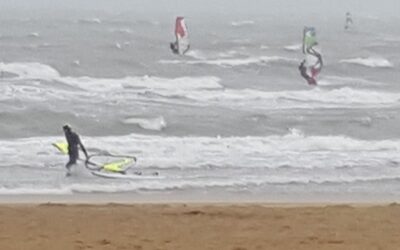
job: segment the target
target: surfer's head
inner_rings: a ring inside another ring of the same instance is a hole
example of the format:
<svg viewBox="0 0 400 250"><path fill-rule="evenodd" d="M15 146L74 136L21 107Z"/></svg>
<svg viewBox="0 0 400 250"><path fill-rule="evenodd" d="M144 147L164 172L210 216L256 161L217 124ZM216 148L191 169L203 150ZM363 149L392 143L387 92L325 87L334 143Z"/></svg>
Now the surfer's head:
<svg viewBox="0 0 400 250"><path fill-rule="evenodd" d="M69 131L67 132L71 131L71 128L69 124L66 124L62 127L65 132L66 132Z"/></svg>

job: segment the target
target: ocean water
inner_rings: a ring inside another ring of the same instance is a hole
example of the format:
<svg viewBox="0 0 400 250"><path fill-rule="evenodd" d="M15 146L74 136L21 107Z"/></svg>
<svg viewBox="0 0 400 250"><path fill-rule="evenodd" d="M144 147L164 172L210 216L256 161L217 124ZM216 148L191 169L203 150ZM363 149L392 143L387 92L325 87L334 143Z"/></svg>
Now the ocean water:
<svg viewBox="0 0 400 250"><path fill-rule="evenodd" d="M369 201L383 196L398 199L400 195L400 72L400 32L397 19L354 14L355 26L349 31L343 31L344 17L313 20L325 63L317 87L311 87L300 77L297 67L302 58L300 47L303 25L310 25L310 19L292 18L279 23L272 16L226 15L207 19L194 15L186 19L189 28L192 50L184 57L172 55L168 47L173 38L174 15L133 15L129 13L81 11L70 15L53 15L3 16L0 25L1 76L0 83L0 195L29 194L47 195L93 193L119 193L140 195L159 194L201 193L205 197L251 197L260 200L283 197L358 197ZM109 179L93 176L81 165L76 166L71 177L65 178L66 156L60 155L50 143L64 140L61 126L68 122L80 135L90 154L105 151L138 157L137 165L123 178ZM133 175L136 170L142 172L142 176Z"/></svg>

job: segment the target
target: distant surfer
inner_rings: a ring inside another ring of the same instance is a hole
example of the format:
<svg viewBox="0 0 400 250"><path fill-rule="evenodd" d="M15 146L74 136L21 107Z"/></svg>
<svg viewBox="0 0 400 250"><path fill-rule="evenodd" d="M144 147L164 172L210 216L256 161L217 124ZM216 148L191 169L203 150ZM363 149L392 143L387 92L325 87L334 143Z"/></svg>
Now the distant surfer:
<svg viewBox="0 0 400 250"><path fill-rule="evenodd" d="M312 48L307 49L307 53L317 58L317 60L315 64L311 66L309 75L307 71L306 60L304 60L300 63L299 68L300 73L303 78L307 81L309 85L317 85L316 77L320 72L322 68L323 64L322 57L320 53L319 53L311 47Z"/></svg>
<svg viewBox="0 0 400 250"><path fill-rule="evenodd" d="M348 13L347 11L346 15L345 26L345 30L348 30L353 23L352 17L349 11Z"/></svg>
<svg viewBox="0 0 400 250"><path fill-rule="evenodd" d="M322 57L320 53L319 53L315 50L312 48L309 49L309 54L315 56L317 59L316 63L311 67L311 76L314 80L315 81L316 76L321 72L323 65Z"/></svg>
<svg viewBox="0 0 400 250"><path fill-rule="evenodd" d="M174 32L176 40L175 41L170 43L170 48L173 53L179 55L183 55L190 49L190 45L187 27L185 22L184 17L177 17L176 19L175 26L175 30Z"/></svg>
<svg viewBox="0 0 400 250"><path fill-rule="evenodd" d="M69 160L67 164L66 165L67 170L69 171L72 165L76 164L77 161L79 157L79 151L78 147L82 148L81 149L84 153L86 157L87 162L89 158L86 150L80 139L79 135L77 133L73 132L70 126L69 125L65 125L64 124L63 129L68 145L68 150Z"/></svg>
<svg viewBox="0 0 400 250"><path fill-rule="evenodd" d="M317 85L316 78L321 71L323 66L322 56L321 55L316 48L318 45L316 34L316 29L313 27L304 27L303 32L303 38L302 51L304 55L304 60L300 63L299 68L300 73L303 78L307 81L309 85Z"/></svg>
<svg viewBox="0 0 400 250"><path fill-rule="evenodd" d="M307 67L305 65L306 61L304 60L300 63L299 68L299 70L302 77L307 81L309 85L316 85L316 80L312 78L312 77L307 74Z"/></svg>

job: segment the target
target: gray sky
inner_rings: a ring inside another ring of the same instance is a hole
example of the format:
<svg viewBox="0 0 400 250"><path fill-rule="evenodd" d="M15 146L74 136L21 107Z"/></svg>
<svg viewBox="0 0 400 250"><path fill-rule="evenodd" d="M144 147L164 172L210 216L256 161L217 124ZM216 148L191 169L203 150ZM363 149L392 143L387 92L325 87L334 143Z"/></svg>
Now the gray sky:
<svg viewBox="0 0 400 250"><path fill-rule="evenodd" d="M0 15L6 14L11 11L22 12L38 11L43 12L50 11L77 10L115 12L129 11L144 14L148 13L151 14L158 13L162 14L179 13L183 13L186 15L222 15L277 15L283 18L287 15L298 15L302 16L313 15L331 16L342 15L347 11L364 15L373 15L383 17L397 17L400 9L400 0L0 0Z"/></svg>

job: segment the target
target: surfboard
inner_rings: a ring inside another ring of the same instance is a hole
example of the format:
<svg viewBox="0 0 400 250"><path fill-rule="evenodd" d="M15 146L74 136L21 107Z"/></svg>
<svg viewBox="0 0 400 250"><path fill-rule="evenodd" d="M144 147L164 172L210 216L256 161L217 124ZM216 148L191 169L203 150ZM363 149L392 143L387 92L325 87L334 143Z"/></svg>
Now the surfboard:
<svg viewBox="0 0 400 250"><path fill-rule="evenodd" d="M141 172L136 172L132 174L125 174L108 172L100 171L93 171L91 172L94 176L103 177L101 178L120 179L131 179L129 180L136 179L160 179L160 177L158 172L154 172L149 175L148 174L144 174Z"/></svg>

